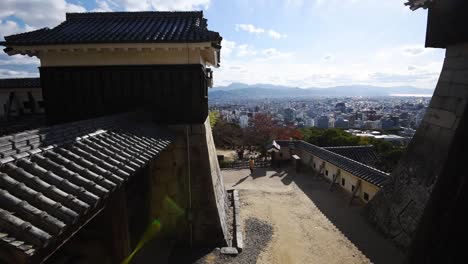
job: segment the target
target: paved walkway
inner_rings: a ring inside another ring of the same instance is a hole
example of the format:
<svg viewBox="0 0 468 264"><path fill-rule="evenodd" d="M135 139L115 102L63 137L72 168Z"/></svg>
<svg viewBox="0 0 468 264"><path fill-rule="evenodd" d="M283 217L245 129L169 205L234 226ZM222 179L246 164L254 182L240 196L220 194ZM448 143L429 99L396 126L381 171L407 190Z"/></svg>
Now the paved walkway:
<svg viewBox="0 0 468 264"><path fill-rule="evenodd" d="M348 206L349 195L337 189L331 193L328 189L329 183L322 179L315 179L310 175L296 173L288 171L277 171L270 169L257 169L251 176L249 170L223 170L224 182L227 189L234 188L240 190L241 208L241 216L244 220L250 218L256 218L269 223L273 226L273 238L267 247L259 256L257 263L369 263L402 263L403 254L369 225L362 215L363 207L359 205Z"/></svg>

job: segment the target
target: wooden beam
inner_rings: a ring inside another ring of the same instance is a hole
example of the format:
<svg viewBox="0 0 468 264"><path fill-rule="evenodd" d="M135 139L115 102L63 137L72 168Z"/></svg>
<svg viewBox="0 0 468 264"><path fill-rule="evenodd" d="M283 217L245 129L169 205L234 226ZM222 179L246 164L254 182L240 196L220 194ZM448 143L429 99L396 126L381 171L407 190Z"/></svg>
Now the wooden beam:
<svg viewBox="0 0 468 264"><path fill-rule="evenodd" d="M336 183L336 181L340 175L341 174L341 170L339 168L337 172L334 176L329 188L330 191L332 191L333 187Z"/></svg>
<svg viewBox="0 0 468 264"><path fill-rule="evenodd" d="M356 186L353 192L352 191L352 195L350 199L349 204L350 206L352 203L352 202L356 196L355 195L357 192L361 187L361 179L358 179L356 185Z"/></svg>
<svg viewBox="0 0 468 264"><path fill-rule="evenodd" d="M124 187L115 193L113 198L109 205L108 218L110 222L112 234L111 237L111 247L112 263L120 263L129 255L131 251L130 246L130 238L128 226L128 212L126 194Z"/></svg>

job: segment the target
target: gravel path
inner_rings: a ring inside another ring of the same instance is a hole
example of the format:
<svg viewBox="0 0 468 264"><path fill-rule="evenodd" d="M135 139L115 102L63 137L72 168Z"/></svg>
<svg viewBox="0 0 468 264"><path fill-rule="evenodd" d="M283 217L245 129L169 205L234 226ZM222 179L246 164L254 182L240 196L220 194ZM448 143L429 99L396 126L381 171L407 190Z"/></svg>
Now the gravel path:
<svg viewBox="0 0 468 264"><path fill-rule="evenodd" d="M267 245L272 238L273 230L272 226L265 222L254 218L249 218L244 222L245 228L246 238L244 242L245 244L245 249L240 254L235 257L220 254L220 250L218 249L215 250L196 262L194 263L201 264L249 264L256 263L259 256L262 251L264 251Z"/></svg>
<svg viewBox="0 0 468 264"><path fill-rule="evenodd" d="M315 180L309 175L299 174L289 171L274 171L270 169L257 169L252 175L246 170L223 170L223 177L226 188L234 188L239 190L241 206L240 213L242 219L250 219L254 218L273 227L273 235L267 246L260 246L253 242L254 247L259 247L261 252L257 259L252 258L247 262L237 262L243 258L241 253L233 262L222 262L226 263L255 263L259 264L320 263L333 264L350 263L384 263L395 264L402 263L403 254L371 227L360 213L363 206L348 206L349 194L341 193L337 190L329 192L329 183L322 180ZM249 239L249 227L250 223L246 221L243 226L246 232L245 239ZM246 245L244 252L248 250L250 245ZM253 254L258 254L255 248Z"/></svg>

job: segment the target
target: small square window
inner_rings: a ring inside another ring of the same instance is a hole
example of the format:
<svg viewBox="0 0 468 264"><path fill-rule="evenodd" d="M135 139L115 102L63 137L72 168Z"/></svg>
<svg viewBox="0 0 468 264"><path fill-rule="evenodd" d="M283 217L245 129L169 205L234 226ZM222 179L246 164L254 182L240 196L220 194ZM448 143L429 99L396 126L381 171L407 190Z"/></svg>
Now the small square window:
<svg viewBox="0 0 468 264"><path fill-rule="evenodd" d="M343 187L344 185L345 187L345 179L343 177L341 181Z"/></svg>
<svg viewBox="0 0 468 264"><path fill-rule="evenodd" d="M329 173L327 169L325 175L326 173L326 175L327 177Z"/></svg>
<svg viewBox="0 0 468 264"><path fill-rule="evenodd" d="M364 199L365 201L369 201L369 197L368 193L364 192Z"/></svg>
<svg viewBox="0 0 468 264"><path fill-rule="evenodd" d="M316 167L316 163L313 163L313 167L315 170Z"/></svg>
<svg viewBox="0 0 468 264"><path fill-rule="evenodd" d="M355 186L353 184L352 186L352 191L356 190L355 189Z"/></svg>

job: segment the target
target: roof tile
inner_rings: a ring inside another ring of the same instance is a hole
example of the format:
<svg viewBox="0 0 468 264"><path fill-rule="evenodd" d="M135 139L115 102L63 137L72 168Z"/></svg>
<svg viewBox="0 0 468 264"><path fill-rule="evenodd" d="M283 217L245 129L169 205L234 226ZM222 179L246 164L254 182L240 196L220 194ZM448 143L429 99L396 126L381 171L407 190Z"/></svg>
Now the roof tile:
<svg viewBox="0 0 468 264"><path fill-rule="evenodd" d="M100 13L67 13L66 21L52 29L46 28L39 30L8 36L5 37L5 46L18 45L38 45L100 43L176 43L215 42L219 43L222 39L219 33L208 30L206 21L203 17L203 12L104 12Z"/></svg>
<svg viewBox="0 0 468 264"><path fill-rule="evenodd" d="M133 114L123 114L33 130L1 138L4 148L0 149L0 155L5 158L0 159L0 201L2 205L0 211L0 247L15 248L30 256L46 250L48 245L61 243L55 239L68 239L61 234L72 234L91 218L114 191L121 186L138 171L142 169L172 142L172 136L159 128L149 119L135 118ZM15 139L27 142L34 140L34 145L27 144L18 148L9 141ZM84 132L88 138L83 139ZM26 151L23 147L29 147Z"/></svg>

